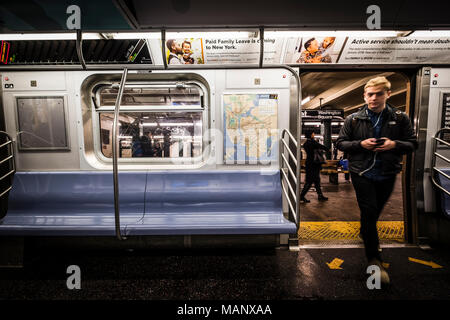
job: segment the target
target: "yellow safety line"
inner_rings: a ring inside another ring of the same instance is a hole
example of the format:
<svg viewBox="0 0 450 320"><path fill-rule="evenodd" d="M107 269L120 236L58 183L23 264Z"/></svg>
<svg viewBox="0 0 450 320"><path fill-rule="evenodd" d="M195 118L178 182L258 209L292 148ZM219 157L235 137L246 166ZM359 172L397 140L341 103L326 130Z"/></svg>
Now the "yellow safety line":
<svg viewBox="0 0 450 320"><path fill-rule="evenodd" d="M359 240L360 225L360 221L331 221L319 222L315 221L313 222L301 222L299 230L299 238L306 240ZM377 221L377 227L380 240L398 240L402 241L404 238L404 221Z"/></svg>

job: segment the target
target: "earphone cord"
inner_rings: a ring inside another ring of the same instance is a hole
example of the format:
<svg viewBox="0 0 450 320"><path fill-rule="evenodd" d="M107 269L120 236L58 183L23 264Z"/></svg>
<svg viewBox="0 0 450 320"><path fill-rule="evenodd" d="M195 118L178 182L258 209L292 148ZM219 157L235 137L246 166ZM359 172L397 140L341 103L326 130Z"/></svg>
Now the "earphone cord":
<svg viewBox="0 0 450 320"><path fill-rule="evenodd" d="M372 169L374 166L376 162L377 152L375 152L373 161L371 165L365 170L359 173L359 176L361 176L366 172ZM374 126L373 124L373 127L374 129L377 125L379 121L384 110L382 110L375 124ZM367 114L367 109L366 112Z"/></svg>

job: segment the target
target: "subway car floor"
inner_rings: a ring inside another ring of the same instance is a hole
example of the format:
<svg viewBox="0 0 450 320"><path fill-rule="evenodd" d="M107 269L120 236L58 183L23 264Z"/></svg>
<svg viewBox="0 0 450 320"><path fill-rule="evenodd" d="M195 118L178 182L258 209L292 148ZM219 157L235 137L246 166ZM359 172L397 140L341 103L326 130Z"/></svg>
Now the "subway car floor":
<svg viewBox="0 0 450 320"><path fill-rule="evenodd" d="M359 236L360 221L360 214L353 186L350 180L345 180L344 174L340 173L338 179L338 185L330 183L328 175L321 175L321 184L324 195L328 197L328 201L318 201L315 189L311 189L306 196L310 203L300 203L301 207L299 237L301 243L306 244L320 242L324 245L328 243L334 244L335 242L351 244L361 244L362 242ZM404 242L403 202L402 191L401 174L399 174L396 181L393 192L380 217L378 224L379 237L382 243L400 243ZM304 175L302 175L302 187L304 180Z"/></svg>
<svg viewBox="0 0 450 320"><path fill-rule="evenodd" d="M382 255L391 279L391 285L387 288L370 290L367 286L367 264L358 230L359 211L357 207L351 183L342 181L336 186L328 183L328 177L322 176L324 193L331 199L327 202L318 202L315 194L309 193L310 203L302 205L302 217L305 223L318 223L349 224L345 226L336 227L351 233L350 246L341 245L342 241L331 233L325 235L326 243L316 241L317 246L307 246L308 238L301 239L299 248L253 249L220 249L151 250L95 249L87 247L54 247L40 244L37 239L25 239L23 268L0 268L0 300L103 300L108 299L156 300L285 300L396 300L400 299L425 300L450 300L450 251L448 247L419 247L405 244L400 240L393 246L382 240ZM401 185L399 179L394 193L383 215L386 220L381 223L401 222L402 210L394 210L401 205ZM79 266L81 273L81 290L71 290L67 289L67 268L72 265ZM311 214L314 207L322 209L320 216L324 221L319 220ZM354 231L348 231L352 224Z"/></svg>
<svg viewBox="0 0 450 320"><path fill-rule="evenodd" d="M34 249L32 244L26 251L24 267L19 269L0 269L0 300L19 299L60 300L135 299L139 300L162 299L190 300L195 299L233 300L264 299L274 300L285 299L303 300L378 299L450 299L450 252L447 248L437 247L426 250L415 247L384 248L382 254L384 261L389 264L388 269L392 283L388 288L368 290L367 284L366 262L362 248L324 248L308 249L300 248L297 252L284 249L186 250L177 251L169 250L150 251L146 250L127 251L121 250L58 250L43 247ZM66 271L69 265L78 265L81 272L80 290L69 290L66 285L68 275Z"/></svg>

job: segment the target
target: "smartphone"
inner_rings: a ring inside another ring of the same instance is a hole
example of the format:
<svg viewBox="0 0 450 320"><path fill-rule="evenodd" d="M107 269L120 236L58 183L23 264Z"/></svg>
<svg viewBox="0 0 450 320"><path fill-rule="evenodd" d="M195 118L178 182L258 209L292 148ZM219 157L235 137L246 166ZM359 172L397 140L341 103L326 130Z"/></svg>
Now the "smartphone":
<svg viewBox="0 0 450 320"><path fill-rule="evenodd" d="M384 144L385 140L386 139L381 138L379 139L377 139L376 142L376 146L380 146Z"/></svg>

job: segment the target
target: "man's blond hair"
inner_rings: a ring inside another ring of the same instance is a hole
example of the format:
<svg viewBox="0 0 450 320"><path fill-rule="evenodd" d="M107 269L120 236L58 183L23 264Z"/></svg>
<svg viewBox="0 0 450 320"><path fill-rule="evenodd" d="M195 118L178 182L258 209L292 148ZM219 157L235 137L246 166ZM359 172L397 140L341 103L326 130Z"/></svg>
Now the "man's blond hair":
<svg viewBox="0 0 450 320"><path fill-rule="evenodd" d="M391 89L391 83L383 76L379 76L381 77L376 77L369 80L365 86L364 88L364 92L368 87L380 86L381 84L385 90L388 91Z"/></svg>

